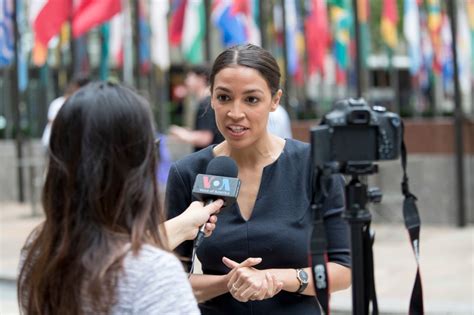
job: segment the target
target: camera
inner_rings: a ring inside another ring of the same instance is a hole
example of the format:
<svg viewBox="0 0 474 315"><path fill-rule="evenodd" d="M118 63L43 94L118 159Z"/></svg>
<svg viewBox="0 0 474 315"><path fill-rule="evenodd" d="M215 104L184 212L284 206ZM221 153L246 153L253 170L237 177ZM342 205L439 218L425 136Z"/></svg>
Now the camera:
<svg viewBox="0 0 474 315"><path fill-rule="evenodd" d="M332 162L365 162L369 163L380 160L393 160L399 157L401 148L402 132L401 120L398 114L387 111L383 106L369 106L364 99L350 99L341 100L336 102L332 110L324 116L321 124L310 129L312 157L316 167L323 167Z"/></svg>

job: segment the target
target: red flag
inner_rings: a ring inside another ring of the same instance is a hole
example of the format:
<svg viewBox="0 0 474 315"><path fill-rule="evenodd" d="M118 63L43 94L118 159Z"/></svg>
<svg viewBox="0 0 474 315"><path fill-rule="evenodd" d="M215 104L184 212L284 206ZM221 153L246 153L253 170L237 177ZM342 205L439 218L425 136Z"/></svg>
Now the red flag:
<svg viewBox="0 0 474 315"><path fill-rule="evenodd" d="M39 13L36 18L34 22L34 26L35 36L36 41L43 45L43 47L47 47L47 45L50 39L59 33L60 30L63 23L67 21L70 15L71 11L71 1L59 0L49 0L44 6Z"/></svg>
<svg viewBox="0 0 474 315"><path fill-rule="evenodd" d="M384 41L389 47L393 49L396 47L398 39L397 38L397 28L396 28L398 20L398 16L397 5L396 0L384 0L383 5L381 23L381 34Z"/></svg>
<svg viewBox="0 0 474 315"><path fill-rule="evenodd" d="M312 0L311 4L312 8L309 15L307 17L305 22L306 34L306 43L308 58L308 71L310 75L318 71L322 74L324 74L324 62L330 41L327 10L324 0Z"/></svg>
<svg viewBox="0 0 474 315"><path fill-rule="evenodd" d="M169 27L169 40L171 44L175 46L180 44L182 39L182 35L184 22L184 17L187 1L188 0L173 0L171 10L171 17Z"/></svg>
<svg viewBox="0 0 474 315"><path fill-rule="evenodd" d="M116 14L121 11L121 0L83 0L74 12L73 27L73 37L79 37L85 33L92 28L112 18Z"/></svg>

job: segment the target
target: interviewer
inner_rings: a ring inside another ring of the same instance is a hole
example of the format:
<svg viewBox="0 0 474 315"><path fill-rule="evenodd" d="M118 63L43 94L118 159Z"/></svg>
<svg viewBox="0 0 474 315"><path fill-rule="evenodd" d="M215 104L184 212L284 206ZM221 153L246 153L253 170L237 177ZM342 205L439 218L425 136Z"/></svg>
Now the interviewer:
<svg viewBox="0 0 474 315"><path fill-rule="evenodd" d="M46 220L32 232L23 248L18 285L19 308L26 314L124 314L199 314L197 304L182 266L177 258L168 251L186 239L193 239L197 234L199 226L210 220L206 225L208 235L215 227L216 218L214 214L222 205L221 199L206 207L194 201L182 215L164 223L155 175L157 161L151 112L147 101L127 87L107 82L96 82L84 87L71 96L59 112L52 128L48 166L42 199Z"/></svg>

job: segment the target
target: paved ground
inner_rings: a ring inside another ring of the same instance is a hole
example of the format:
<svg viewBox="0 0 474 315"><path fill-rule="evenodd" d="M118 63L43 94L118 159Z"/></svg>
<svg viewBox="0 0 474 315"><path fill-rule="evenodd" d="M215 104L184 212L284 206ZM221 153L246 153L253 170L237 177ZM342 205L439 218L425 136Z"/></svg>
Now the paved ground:
<svg viewBox="0 0 474 315"><path fill-rule="evenodd" d="M449 227L431 226L423 226L421 234L421 268L423 283L426 314L474 314L474 225L461 229ZM403 225L387 225L379 224L374 226L376 237L374 248L374 255L376 285L381 313L386 314L407 314L409 299L414 280L416 267L408 240L408 235ZM15 282L20 249L27 236L34 226L41 221L41 217L33 216L29 205L0 204L0 314L18 314L18 309L16 305L16 289ZM351 290L333 294L331 302L332 308L336 314L351 314Z"/></svg>

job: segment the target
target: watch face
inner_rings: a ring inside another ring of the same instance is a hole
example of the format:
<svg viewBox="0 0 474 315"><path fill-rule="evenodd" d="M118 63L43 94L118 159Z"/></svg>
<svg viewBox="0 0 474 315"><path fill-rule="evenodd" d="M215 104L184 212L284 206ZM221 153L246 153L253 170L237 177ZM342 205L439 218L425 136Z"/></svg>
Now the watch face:
<svg viewBox="0 0 474 315"><path fill-rule="evenodd" d="M308 280L308 275L304 270L300 270L299 275L302 282L307 282Z"/></svg>

